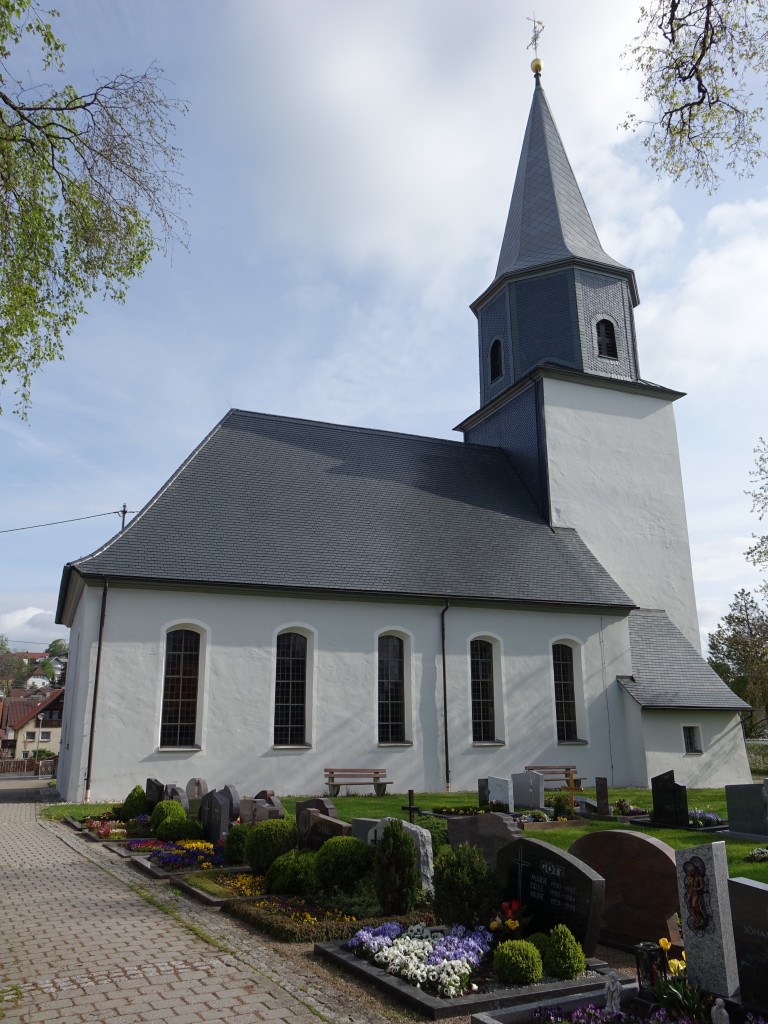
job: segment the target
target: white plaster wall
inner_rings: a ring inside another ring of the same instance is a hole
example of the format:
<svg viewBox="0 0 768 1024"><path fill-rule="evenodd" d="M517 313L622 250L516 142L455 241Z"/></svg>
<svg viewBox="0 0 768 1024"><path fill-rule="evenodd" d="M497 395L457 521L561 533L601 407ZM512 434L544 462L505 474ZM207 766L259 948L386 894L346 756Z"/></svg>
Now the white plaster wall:
<svg viewBox="0 0 768 1024"><path fill-rule="evenodd" d="M385 767L398 792L412 788L439 792L445 785L440 605L139 590L111 585L107 606L91 792L92 800L120 799L149 776L184 785L191 776L204 777L212 787L232 782L244 796L266 787L282 794L322 792L324 767ZM626 754L623 700L614 677L630 672L627 620L559 610L535 611L451 606L446 614L449 747L452 789L475 789L477 777L508 774L530 763L575 763L586 778L605 774L614 785L626 784L631 770ZM205 630L205 664L200 687L200 750L158 750L165 631L183 622ZM310 749L277 749L272 746L275 637L279 631L299 627L314 637L313 709ZM82 599L72 628L79 638L74 677L68 684L60 789L66 800L82 800L101 590L91 587ZM390 630L403 634L410 649L411 721L406 725L411 745L378 745L376 722L377 635ZM504 743L500 747L472 743L470 709L469 640L484 635L498 644L501 678L499 685ZM579 734L586 744L557 744L550 645L560 639L576 643L582 683L579 705Z"/></svg>
<svg viewBox="0 0 768 1024"><path fill-rule="evenodd" d="M644 745L642 710L638 704L626 691L622 690L622 702L626 726L625 735L625 752L628 768L628 780L627 785L639 787L648 787L650 777L646 763L646 753Z"/></svg>
<svg viewBox="0 0 768 1024"><path fill-rule="evenodd" d="M751 778L739 715L726 711L668 711L644 709L642 713L644 743L647 753L647 786L651 778L665 771L674 770L676 782L693 788L721 787L727 784L751 783ZM682 729L683 725L699 726L702 742L703 754L685 754Z"/></svg>
<svg viewBox="0 0 768 1024"><path fill-rule="evenodd" d="M552 525L576 528L583 540L620 586L642 608L663 608L698 651L700 642L674 415L671 401L616 390L544 378L544 402Z"/></svg>

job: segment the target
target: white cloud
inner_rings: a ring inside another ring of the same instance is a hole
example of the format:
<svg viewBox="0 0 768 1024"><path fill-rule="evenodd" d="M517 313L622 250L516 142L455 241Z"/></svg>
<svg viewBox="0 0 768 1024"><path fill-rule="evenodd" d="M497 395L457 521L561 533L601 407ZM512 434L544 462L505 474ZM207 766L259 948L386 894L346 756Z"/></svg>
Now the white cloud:
<svg viewBox="0 0 768 1024"><path fill-rule="evenodd" d="M0 634L9 638L12 648L19 649L42 645L42 650L54 639L65 635L67 631L54 623L54 610L31 606L0 612Z"/></svg>

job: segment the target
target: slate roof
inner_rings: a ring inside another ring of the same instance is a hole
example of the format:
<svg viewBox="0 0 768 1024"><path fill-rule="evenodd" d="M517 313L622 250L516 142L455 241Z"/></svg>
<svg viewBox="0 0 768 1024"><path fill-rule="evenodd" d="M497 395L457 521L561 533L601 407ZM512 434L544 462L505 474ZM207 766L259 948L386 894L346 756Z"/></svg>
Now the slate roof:
<svg viewBox="0 0 768 1024"><path fill-rule="evenodd" d="M636 292L633 272L606 254L601 245L567 156L543 89L537 77L496 273L496 281L503 276L531 270L562 261L577 259L629 275L634 297Z"/></svg>
<svg viewBox="0 0 768 1024"><path fill-rule="evenodd" d="M629 617L629 630L633 675L617 677L625 690L644 708L726 709L736 711L750 711L750 706L735 694L708 664L662 610L632 610Z"/></svg>
<svg viewBox="0 0 768 1024"><path fill-rule="evenodd" d="M573 530L552 530L540 515L501 449L439 439L231 410L131 523L99 550L64 567L57 619L61 614L71 571L86 577L365 593L628 608L634 606Z"/></svg>

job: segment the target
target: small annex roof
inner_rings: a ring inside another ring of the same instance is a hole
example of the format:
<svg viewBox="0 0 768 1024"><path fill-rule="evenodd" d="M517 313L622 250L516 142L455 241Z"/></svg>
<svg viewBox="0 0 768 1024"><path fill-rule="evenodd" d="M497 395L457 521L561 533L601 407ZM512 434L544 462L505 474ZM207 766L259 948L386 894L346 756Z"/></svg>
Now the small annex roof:
<svg viewBox="0 0 768 1024"><path fill-rule="evenodd" d="M619 682L641 707L664 709L676 708L745 711L751 710L750 705L737 696L705 661L699 653L662 610L635 609L629 614L629 629L633 676L618 676Z"/></svg>
<svg viewBox="0 0 768 1024"><path fill-rule="evenodd" d="M603 249L581 193L538 76L536 82L495 277L496 281L509 275L535 270L576 259L628 277L636 304L637 290L633 272L608 255Z"/></svg>
<svg viewBox="0 0 768 1024"><path fill-rule="evenodd" d="M635 606L573 530L552 530L541 516L502 450L454 441L231 410L130 524L97 551L65 566L56 620L61 620L71 573L89 578L406 596L627 608Z"/></svg>

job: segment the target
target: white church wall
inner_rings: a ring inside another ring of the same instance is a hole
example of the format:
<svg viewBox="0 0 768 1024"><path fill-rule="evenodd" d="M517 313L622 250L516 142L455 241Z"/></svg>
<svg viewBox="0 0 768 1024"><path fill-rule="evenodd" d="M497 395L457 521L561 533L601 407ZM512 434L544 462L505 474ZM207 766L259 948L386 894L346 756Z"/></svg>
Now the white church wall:
<svg viewBox="0 0 768 1024"><path fill-rule="evenodd" d="M698 651L700 642L673 406L669 400L566 381L544 378L544 399L548 471L553 526L573 527L616 581L641 608L663 608Z"/></svg>
<svg viewBox="0 0 768 1024"><path fill-rule="evenodd" d="M222 593L146 591L110 586L105 624L91 799L120 799L149 776L184 785L191 776L205 777L211 787L233 782L245 795L267 787L283 794L321 792L324 767L385 767L398 792L410 788L441 791L445 784L440 604L276 597ZM475 788L478 777L509 773L529 763L576 763L583 776L608 775L619 785L625 778L620 702L614 675L630 671L626 621L566 611L538 611L450 606L446 616L449 749L452 788ZM203 635L199 709L199 749L159 749L165 632L181 624L196 628ZM273 746L275 637L285 629L305 631L313 637L310 678L311 725L306 749ZM98 634L99 588L88 589L75 621L84 639L75 692L67 712L71 749L60 783L65 799L81 800L88 742L89 706ZM406 744L379 744L377 729L377 641L381 632L396 632L405 639L407 697ZM479 635L495 641L499 668L497 721L503 746L472 743L468 641ZM582 683L580 729L586 744L557 744L550 645L563 639L575 644Z"/></svg>
<svg viewBox="0 0 768 1024"><path fill-rule="evenodd" d="M646 762L646 753L644 743L644 726L641 707L626 691L621 689L621 699L624 713L625 729L625 755L627 766L627 785L646 788L649 784L649 775Z"/></svg>
<svg viewBox="0 0 768 1024"><path fill-rule="evenodd" d="M721 787L726 784L750 783L751 778L739 715L728 711L698 710L657 710L643 709L642 715L644 743L647 753L647 786L653 776L674 769L676 782L693 788ZM683 726L695 728L700 739L701 753L685 753Z"/></svg>

